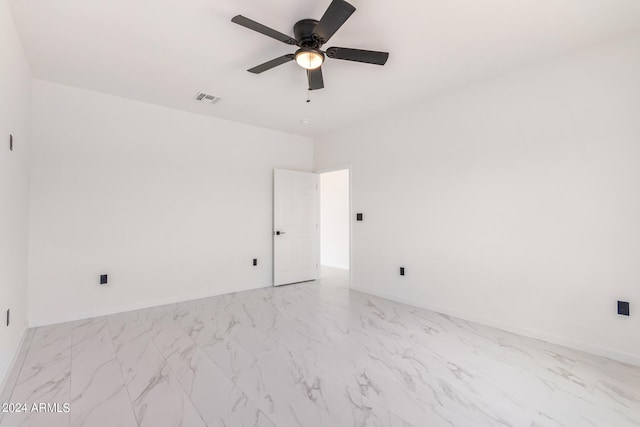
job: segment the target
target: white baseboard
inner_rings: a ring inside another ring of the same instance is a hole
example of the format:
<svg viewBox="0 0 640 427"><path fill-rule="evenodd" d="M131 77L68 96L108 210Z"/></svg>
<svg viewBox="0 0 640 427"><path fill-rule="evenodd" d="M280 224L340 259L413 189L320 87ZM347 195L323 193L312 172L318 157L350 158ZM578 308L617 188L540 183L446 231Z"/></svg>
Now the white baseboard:
<svg viewBox="0 0 640 427"><path fill-rule="evenodd" d="M143 301L124 305L109 307L99 309L56 316L29 319L29 327L36 327L49 325L103 316L170 304L194 300L250 290L273 286L269 284L267 285L252 286L241 288L228 288L195 294L176 296L152 300Z"/></svg>
<svg viewBox="0 0 640 427"><path fill-rule="evenodd" d="M624 363L640 366L640 356L603 347L564 337L546 333L541 331L519 327L511 324L507 324L491 319L480 318L440 307L431 306L427 304L422 304L413 300L409 300L392 295L384 292L380 292L354 286L350 286L350 289L416 307L432 311L450 316L503 330L509 332L551 343L561 345L573 349L609 358Z"/></svg>
<svg viewBox="0 0 640 427"><path fill-rule="evenodd" d="M7 367L5 372L0 373L0 394L5 390L6 383L10 376L13 370L16 363L24 342L28 328L26 326L23 330L21 337L17 345L14 349L12 357L10 362Z"/></svg>

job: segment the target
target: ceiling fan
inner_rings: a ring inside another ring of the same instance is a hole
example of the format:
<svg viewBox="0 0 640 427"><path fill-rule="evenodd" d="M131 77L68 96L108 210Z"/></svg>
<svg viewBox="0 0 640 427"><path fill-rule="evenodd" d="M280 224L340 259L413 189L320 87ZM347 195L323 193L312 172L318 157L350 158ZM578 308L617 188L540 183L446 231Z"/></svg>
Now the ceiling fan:
<svg viewBox="0 0 640 427"><path fill-rule="evenodd" d="M389 52L383 52L337 47L331 47L324 51L320 48L325 44L356 10L354 6L343 0L333 0L319 21L312 19L302 19L293 26L294 38L240 15L233 17L232 22L273 38L286 44L300 47L295 53L281 56L247 70L252 73L258 74L293 60L299 65L307 70L308 86L310 90L322 89L324 85L321 67L325 58L325 53L329 58L381 65L385 64L389 56Z"/></svg>

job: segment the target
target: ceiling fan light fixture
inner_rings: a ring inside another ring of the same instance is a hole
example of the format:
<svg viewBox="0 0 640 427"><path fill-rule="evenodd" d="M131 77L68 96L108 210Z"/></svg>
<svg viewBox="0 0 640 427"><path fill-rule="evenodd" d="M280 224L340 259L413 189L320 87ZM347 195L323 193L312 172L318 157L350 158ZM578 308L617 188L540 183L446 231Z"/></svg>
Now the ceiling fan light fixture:
<svg viewBox="0 0 640 427"><path fill-rule="evenodd" d="M304 48L297 51L295 55L295 59L298 65L308 70L316 69L322 65L324 60L324 55L321 51L314 49Z"/></svg>

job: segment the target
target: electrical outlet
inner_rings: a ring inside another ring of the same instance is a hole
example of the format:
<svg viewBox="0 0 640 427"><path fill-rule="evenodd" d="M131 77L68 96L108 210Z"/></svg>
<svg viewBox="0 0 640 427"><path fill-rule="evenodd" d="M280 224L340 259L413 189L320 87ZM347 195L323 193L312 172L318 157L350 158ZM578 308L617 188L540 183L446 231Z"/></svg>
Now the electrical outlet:
<svg viewBox="0 0 640 427"><path fill-rule="evenodd" d="M253 266L257 266L257 259L254 258L253 261Z"/></svg>
<svg viewBox="0 0 640 427"><path fill-rule="evenodd" d="M357 213L356 216L356 221L363 221L363 214L361 213Z"/></svg>
<svg viewBox="0 0 640 427"><path fill-rule="evenodd" d="M405 275L405 269L404 267L400 267L400 275L403 276Z"/></svg>
<svg viewBox="0 0 640 427"><path fill-rule="evenodd" d="M100 284L103 285L108 284L108 276L107 274L103 274L101 275L100 276Z"/></svg>
<svg viewBox="0 0 640 427"><path fill-rule="evenodd" d="M619 301L617 302L618 308L618 314L621 315L628 316L630 315L630 311L629 302L623 301Z"/></svg>

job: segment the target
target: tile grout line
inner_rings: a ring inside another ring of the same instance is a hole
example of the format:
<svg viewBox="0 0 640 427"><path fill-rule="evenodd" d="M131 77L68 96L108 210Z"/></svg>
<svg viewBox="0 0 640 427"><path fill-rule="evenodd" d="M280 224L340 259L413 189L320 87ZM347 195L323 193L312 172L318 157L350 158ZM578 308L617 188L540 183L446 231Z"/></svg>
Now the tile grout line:
<svg viewBox="0 0 640 427"><path fill-rule="evenodd" d="M284 344L278 342L276 344L281 346L285 350L295 354L302 358L317 369L324 372L338 382L348 387L348 384L343 383L339 377L335 376L326 370L320 367L315 363L309 360L302 354L295 350L293 350ZM289 327L288 329L304 336L319 345L331 351L330 347L305 333ZM374 371L399 385L399 386L404 387L402 383L392 376L384 372L377 368L366 368ZM299 319L273 305L276 310L283 316L294 322L298 322ZM388 409L386 405L372 401L373 402L391 414L406 422L403 417ZM252 353L234 339L232 338L228 338L250 353ZM312 324L311 319L303 317L304 322L307 323ZM256 332L264 336L268 339L272 339L264 334L260 331L254 328ZM371 398L365 395L359 390L360 395L364 398L371 400ZM362 345L358 342L349 340L355 344ZM375 320L371 316L365 315L367 318ZM325 308L334 306L329 304ZM339 356L343 359L348 360L341 355ZM312 297L314 295L307 295L308 297ZM332 314L327 312L327 315Z"/></svg>
<svg viewBox="0 0 640 427"><path fill-rule="evenodd" d="M118 365L119 371L122 378L123 387L127 395L129 401L130 407L133 413L133 416L138 427L140 426L140 421L138 420L136 412L133 407L133 402L129 390L127 386L127 382L123 372L121 363L118 359L118 357L112 335L109 326L109 316L105 316L106 330L110 340L111 345L114 355L115 361Z"/></svg>
<svg viewBox="0 0 640 427"><path fill-rule="evenodd" d="M71 322L71 333L69 339L70 344L69 353L70 360L69 361L69 396L68 401L71 406L71 402L72 403L71 399L72 395L72 379L73 357L73 338L75 327L75 322ZM69 427L71 427L71 412L73 409L69 413L68 421L69 423Z"/></svg>
<svg viewBox="0 0 640 427"><path fill-rule="evenodd" d="M309 360L302 354L296 350L292 350L289 346L279 342L275 343L284 349L301 357L306 361L317 369L326 373L335 380L347 386L349 385L343 383L340 377L336 376ZM304 332L292 328L287 325L288 330L298 333L326 349L331 350L329 346ZM375 370L378 374L383 376L401 386L403 386L403 384L395 378L377 368L366 368L370 370ZM283 311L274 305L274 308L283 316L294 322L298 322L301 320L289 313ZM390 413L401 419L403 418L381 404L377 403L377 405L388 411ZM313 324L312 319L302 317L303 321L308 324ZM260 331L256 329L256 332L264 336L269 339L273 340L273 339L265 335ZM243 348L245 347L243 346L232 338L228 338ZM363 345L356 341L348 340L357 345ZM360 395L368 399L370 398L360 392ZM340 355L341 358L348 361L346 358ZM332 313L326 312L325 314L329 315ZM312 295L308 295L307 296L312 297ZM369 318L372 317L364 315Z"/></svg>
<svg viewBox="0 0 640 427"><path fill-rule="evenodd" d="M290 349L281 343L277 342L272 338L266 335L255 327L250 325L245 326L250 326L252 331L261 336L266 340L268 340L287 351L296 354L320 371L326 371L319 367L314 363L308 360L301 354ZM307 395L295 386L285 382L286 385L292 388L305 399L325 413L326 413L329 418L334 420L339 424L345 427L348 427L341 421L336 419L333 415L317 404L314 400L310 400ZM260 361L260 359L233 337L228 337L224 339L232 342L246 352L255 360ZM219 366L211 357L193 338L189 337L204 353L214 363ZM326 347L326 346L312 337L303 334L295 329L290 329L293 331L301 334L320 345ZM343 383L340 379L330 374L329 375L335 380L346 387L349 385ZM278 311L279 313L288 318L295 321L296 320L289 315ZM394 413L383 407L388 412L401 419L403 419ZM179 327L184 330L181 325L176 323ZM233 383L236 384L234 380L230 378ZM366 397L362 393L361 396ZM278 307L273 306L278 310ZM222 370L225 375L227 374ZM223 311L227 311L225 308ZM240 389L243 389L239 386Z"/></svg>
<svg viewBox="0 0 640 427"><path fill-rule="evenodd" d="M204 356L214 364L224 376L228 378L231 383L235 387L242 391L243 395L246 396L247 400L253 403L258 410L262 414L276 427L279 426L260 408L258 404L254 402L252 398L246 393L244 389L235 382L233 378L229 377L223 368L213 359L211 357L184 329L182 325L180 324L171 316L171 322L173 322L178 329L182 331L185 336L202 352Z"/></svg>
<svg viewBox="0 0 640 427"><path fill-rule="evenodd" d="M173 378L180 386L182 392L187 398L200 417L205 426L209 426L198 408L192 400L191 397L187 392L181 381L178 378L173 371L173 370L167 360L158 347L150 333L150 331L140 319L137 312L135 314L138 322L142 325L149 340L161 358L164 364L163 368L166 367ZM142 309L145 310L150 310L148 309Z"/></svg>

